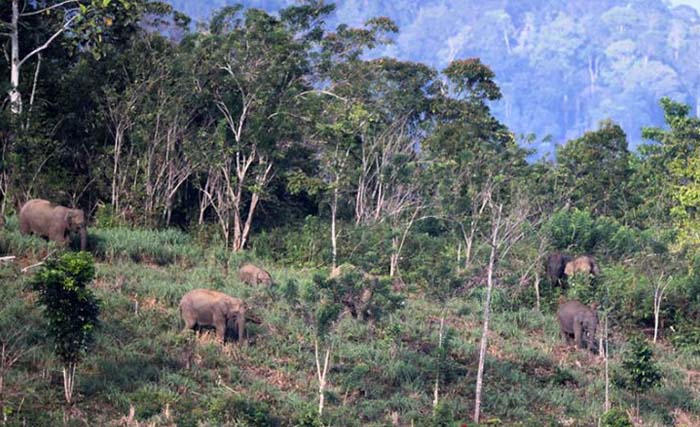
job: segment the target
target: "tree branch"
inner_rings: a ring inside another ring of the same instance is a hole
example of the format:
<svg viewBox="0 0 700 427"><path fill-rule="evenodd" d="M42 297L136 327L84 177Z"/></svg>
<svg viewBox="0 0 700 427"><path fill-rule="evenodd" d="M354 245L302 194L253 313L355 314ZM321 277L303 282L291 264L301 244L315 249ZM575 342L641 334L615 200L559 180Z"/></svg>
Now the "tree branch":
<svg viewBox="0 0 700 427"><path fill-rule="evenodd" d="M58 8L67 4L75 3L79 3L79 0L65 0L65 1L37 10L30 12L24 13L20 13L19 17L30 16L40 14L48 11L54 9Z"/></svg>
<svg viewBox="0 0 700 427"><path fill-rule="evenodd" d="M71 18L64 24L62 28L55 33L42 45L38 47L25 56L19 63L18 66L20 67L30 58L34 55L44 50L62 33L67 29L74 20L76 20L79 15L76 15Z"/></svg>

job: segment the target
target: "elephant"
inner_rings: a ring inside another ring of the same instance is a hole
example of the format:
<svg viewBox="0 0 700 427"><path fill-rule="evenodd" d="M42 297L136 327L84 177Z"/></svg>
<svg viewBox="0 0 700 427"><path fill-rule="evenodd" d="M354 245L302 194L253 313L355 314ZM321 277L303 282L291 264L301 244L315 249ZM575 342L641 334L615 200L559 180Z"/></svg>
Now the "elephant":
<svg viewBox="0 0 700 427"><path fill-rule="evenodd" d="M341 302L354 318L360 318L361 321L373 317L369 308L373 297L373 292L371 288L376 288L379 277L361 270L361 269L349 263L334 267L330 272L329 279L334 280L346 275L356 272L360 274L364 286L360 289L349 289L341 298Z"/></svg>
<svg viewBox="0 0 700 427"><path fill-rule="evenodd" d="M565 287L566 283L565 267L568 262L571 261L572 257L558 252L554 252L549 255L546 262L546 275L551 284L558 286Z"/></svg>
<svg viewBox="0 0 700 427"><path fill-rule="evenodd" d="M587 348L591 351L595 351L597 345L595 336L598 323L598 317L595 304L587 306L576 300L571 300L560 304L557 313L557 317L560 327L561 338L569 345L573 335L575 345L579 348L584 348L583 341L587 341Z"/></svg>
<svg viewBox="0 0 700 427"><path fill-rule="evenodd" d="M252 285L262 284L267 285L271 285L273 282L271 275L266 271L250 263L245 263L238 269L239 279L243 282Z"/></svg>
<svg viewBox="0 0 700 427"><path fill-rule="evenodd" d="M205 289L195 289L185 294L182 298L179 306L181 316L185 324L185 329L194 329L198 327L209 326L215 327L217 338L224 344L227 332L236 329L238 341L245 342L245 330L246 310L245 303L241 300L217 291Z"/></svg>
<svg viewBox="0 0 700 427"><path fill-rule="evenodd" d="M564 274L568 277L572 276L576 273L579 272L594 276L600 275L600 270L598 265L594 259L590 256L584 255L573 259L567 262L564 269Z"/></svg>
<svg viewBox="0 0 700 427"><path fill-rule="evenodd" d="M32 199L24 204L21 209L19 215L20 230L22 234L33 234L44 237L56 242L61 245L67 245L70 240L70 232L78 233L80 237L80 249L85 251L87 243L87 225L84 211L79 209L73 209L58 205L42 199Z"/></svg>

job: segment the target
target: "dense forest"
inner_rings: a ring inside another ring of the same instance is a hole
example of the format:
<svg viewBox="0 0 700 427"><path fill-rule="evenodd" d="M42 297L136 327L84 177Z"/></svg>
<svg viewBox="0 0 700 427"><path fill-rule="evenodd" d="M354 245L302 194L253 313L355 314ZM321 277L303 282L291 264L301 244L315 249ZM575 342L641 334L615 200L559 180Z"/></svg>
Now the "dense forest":
<svg viewBox="0 0 700 427"><path fill-rule="evenodd" d="M502 101L491 105L495 115L517 134L534 134L539 137L535 146L539 155L548 155L553 158L555 146L595 128L600 120L612 118L625 130L633 148L642 142L641 130L642 126L662 126L663 114L657 101L665 95L692 106L694 115L700 114L700 85L697 56L700 19L696 10L686 5L673 6L664 0L548 1L455 1L445 0L411 1L375 1L341 0L330 22L357 25L374 16L388 16L398 24L400 31L392 39L394 43L374 49L370 54L420 62L441 68L458 58L478 57L492 68L503 93ZM208 6L186 0L171 0L171 4L198 19L204 19L218 7L236 2L223 0L207 2ZM242 3L272 11L295 4L290 0L249 0Z"/></svg>
<svg viewBox="0 0 700 427"><path fill-rule="evenodd" d="M427 34L397 25L423 8L405 9L396 23L365 3L290 2L275 10L237 5L223 7L198 24L168 3L146 0L0 0L4 102L0 113L0 419L3 426L478 426L698 426L700 421L700 121L695 115L698 71L692 50L698 40L696 11L651 0L626 2L481 2L486 11L498 5L504 13L455 14L443 3L445 16L464 20L462 39L446 54L447 26L435 23ZM534 159L530 143L546 133L567 139L547 158ZM403 61L401 50L414 44L442 57L439 68L427 56ZM193 314L204 295L221 302L223 313ZM520 97L540 107L540 114L514 101ZM576 35L594 26L598 39ZM189 329L209 326L216 332L193 334ZM630 133L645 139L632 151ZM508 128L515 116L524 128Z"/></svg>

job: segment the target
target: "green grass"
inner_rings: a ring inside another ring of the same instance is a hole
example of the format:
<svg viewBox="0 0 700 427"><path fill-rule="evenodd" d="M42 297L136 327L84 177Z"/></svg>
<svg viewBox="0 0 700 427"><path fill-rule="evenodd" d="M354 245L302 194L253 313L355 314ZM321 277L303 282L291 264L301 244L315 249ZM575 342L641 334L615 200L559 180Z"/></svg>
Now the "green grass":
<svg viewBox="0 0 700 427"><path fill-rule="evenodd" d="M91 247L98 259L95 289L103 310L94 346L79 368L77 388L79 415L69 425L114 425L134 408L135 417L146 426L291 426L312 420L317 402L317 384L313 354L313 335L305 312L289 302L290 282L302 294L316 270L297 270L255 260L272 274L276 284L271 288L240 283L235 272L239 262L250 255L232 255L218 248L203 248L180 232L115 229L91 229ZM433 426L432 405L441 307L419 294L408 295L405 306L374 326L344 317L335 329L324 424L336 426L389 426L393 412L397 412L401 425ZM603 362L592 355L562 347L553 314L503 303L494 307L484 387L483 419L509 426L593 426L602 412L604 393ZM25 344L35 348L8 372L4 399L9 425L61 425L63 412L60 369L44 336L46 326L24 285L27 275L10 265L0 266L0 338L5 338L20 325L26 326ZM448 300L446 324L453 336L440 376L441 415L456 426L471 419L481 326L481 300L478 293ZM182 294L196 287L213 288L245 299L264 323L250 326L251 343L245 347L232 342L222 347L209 334L197 339L190 333L183 334L177 306ZM641 410L647 426L668 426L675 410L700 415L699 391L685 380L689 371L700 370L700 357L675 351L665 342L655 348L666 377L662 386L644 397ZM45 241L18 235L13 223L2 235L16 254L30 260L40 258L50 246ZM614 404L629 409L632 396L613 390ZM615 332L616 346L624 348L624 336Z"/></svg>

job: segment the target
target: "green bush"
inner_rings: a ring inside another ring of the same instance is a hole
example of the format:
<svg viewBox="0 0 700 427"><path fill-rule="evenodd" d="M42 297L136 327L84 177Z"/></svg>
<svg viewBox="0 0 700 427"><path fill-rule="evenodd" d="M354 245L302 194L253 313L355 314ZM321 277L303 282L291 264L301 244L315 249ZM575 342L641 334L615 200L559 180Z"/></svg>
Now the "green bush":
<svg viewBox="0 0 700 427"><path fill-rule="evenodd" d="M673 326L673 334L671 335L670 340L675 348L693 354L700 355L700 326L687 322Z"/></svg>
<svg viewBox="0 0 700 427"><path fill-rule="evenodd" d="M229 423L238 427L275 427L280 425L280 420L275 417L271 412L270 406L264 402L251 399L239 394L234 395L225 391L211 398L208 405L210 421L220 424L229 424Z"/></svg>
<svg viewBox="0 0 700 427"><path fill-rule="evenodd" d="M251 237L250 248L256 257L271 259L279 263L301 267L316 267L330 264L331 259L330 232L329 223L316 216L307 216L301 226L281 227L263 231Z"/></svg>
<svg viewBox="0 0 700 427"><path fill-rule="evenodd" d="M602 416L601 423L601 427L633 427L633 423L631 422L626 412L620 409L613 408L609 410Z"/></svg>
<svg viewBox="0 0 700 427"><path fill-rule="evenodd" d="M655 252L665 251L666 247L663 238L655 238L650 231L643 232L621 224L615 218L607 217L594 217L590 212L576 208L572 209L563 209L555 212L544 226L543 229L554 247L559 250L577 253L599 253L617 259L630 255L638 254L642 249L649 249Z"/></svg>
<svg viewBox="0 0 700 427"><path fill-rule="evenodd" d="M56 353L65 364L78 363L92 342L94 329L98 323L99 307L99 302L94 295L92 289L86 287L93 281L95 274L94 262L91 255L85 252L67 253L56 259L51 259L46 262L35 275L30 282L30 286L39 293L38 303L45 307L44 315L48 320L48 331L54 342Z"/></svg>

